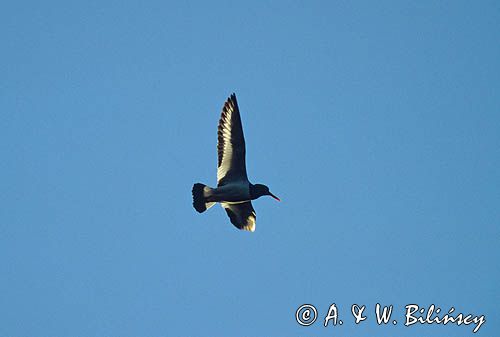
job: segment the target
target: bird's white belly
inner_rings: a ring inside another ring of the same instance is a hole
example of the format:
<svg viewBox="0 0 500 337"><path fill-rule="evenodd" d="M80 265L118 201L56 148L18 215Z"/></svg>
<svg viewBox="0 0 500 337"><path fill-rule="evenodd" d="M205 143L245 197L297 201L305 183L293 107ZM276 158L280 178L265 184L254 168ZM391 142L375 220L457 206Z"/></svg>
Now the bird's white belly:
<svg viewBox="0 0 500 337"><path fill-rule="evenodd" d="M241 183L235 183L229 184L213 189L207 199L208 201L215 202L223 202L227 203L232 204L242 203L250 200L249 182L243 182Z"/></svg>

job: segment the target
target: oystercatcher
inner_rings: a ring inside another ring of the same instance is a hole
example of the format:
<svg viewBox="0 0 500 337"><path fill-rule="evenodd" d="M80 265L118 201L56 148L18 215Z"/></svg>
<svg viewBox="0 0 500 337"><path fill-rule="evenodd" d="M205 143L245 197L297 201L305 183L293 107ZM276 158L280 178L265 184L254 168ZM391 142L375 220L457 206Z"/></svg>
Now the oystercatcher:
<svg viewBox="0 0 500 337"><path fill-rule="evenodd" d="M195 183L192 188L193 204L194 208L200 213L204 212L218 202L226 211L233 225L242 230L255 231L256 214L251 201L267 194L280 202L278 197L271 193L266 185L250 183L247 176L245 158L245 142L239 110L235 94L233 92L224 104L218 126L218 142L217 146L218 154L217 188L212 188L200 183Z"/></svg>

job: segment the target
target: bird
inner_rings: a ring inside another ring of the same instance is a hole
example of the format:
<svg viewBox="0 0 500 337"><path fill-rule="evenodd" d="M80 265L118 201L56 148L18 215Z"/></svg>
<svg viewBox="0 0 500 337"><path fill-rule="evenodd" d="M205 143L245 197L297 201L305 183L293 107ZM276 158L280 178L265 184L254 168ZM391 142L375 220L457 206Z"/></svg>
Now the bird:
<svg viewBox="0 0 500 337"><path fill-rule="evenodd" d="M270 196L276 200L281 201L278 197L271 193L268 186L261 184L253 184L248 180L245 157L246 153L244 136L239 108L235 94L233 92L224 103L218 125L218 134L217 151L218 157L217 180L217 187L213 188L201 183L195 183L192 188L193 206L197 212L202 213L219 202L225 210L232 224L239 229L254 232L256 225L256 214L251 201L263 196Z"/></svg>

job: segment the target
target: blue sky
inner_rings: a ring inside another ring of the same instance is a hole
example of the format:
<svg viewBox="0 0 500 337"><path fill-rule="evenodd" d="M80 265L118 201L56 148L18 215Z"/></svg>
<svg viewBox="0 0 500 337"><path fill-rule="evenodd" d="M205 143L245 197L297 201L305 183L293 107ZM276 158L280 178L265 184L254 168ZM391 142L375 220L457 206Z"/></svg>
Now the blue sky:
<svg viewBox="0 0 500 337"><path fill-rule="evenodd" d="M403 327L405 305L413 303L487 316L477 336L493 336L499 333L500 143L500 4L494 1L467 2L401 1L363 2L330 1L194 2L151 1L9 2L0 5L0 147L3 159L0 163L0 336L472 336L472 326L426 325ZM191 206L191 186L195 181L216 185L216 129L222 103L233 90L238 95L247 145L247 169L252 182L266 183L282 202L267 198L256 200L257 232L238 232L218 205L201 216ZM295 322L295 310L305 302L317 306L319 320L307 329ZM393 305L397 325L377 326L373 319L374 304ZM323 328L321 323L330 304L337 303L342 326ZM351 304L366 304L367 321L356 326L350 314Z"/></svg>

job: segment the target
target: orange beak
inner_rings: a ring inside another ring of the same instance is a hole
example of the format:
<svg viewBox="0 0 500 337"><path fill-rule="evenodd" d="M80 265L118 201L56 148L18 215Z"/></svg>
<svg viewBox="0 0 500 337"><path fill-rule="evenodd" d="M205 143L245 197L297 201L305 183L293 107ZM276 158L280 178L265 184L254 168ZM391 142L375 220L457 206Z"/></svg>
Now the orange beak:
<svg viewBox="0 0 500 337"><path fill-rule="evenodd" d="M280 198L279 198L270 192L269 191L269 195L278 201L281 201Z"/></svg>

